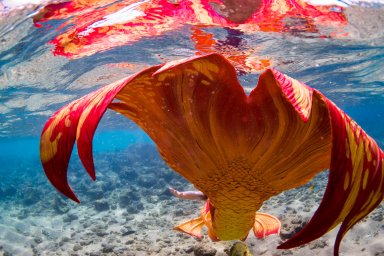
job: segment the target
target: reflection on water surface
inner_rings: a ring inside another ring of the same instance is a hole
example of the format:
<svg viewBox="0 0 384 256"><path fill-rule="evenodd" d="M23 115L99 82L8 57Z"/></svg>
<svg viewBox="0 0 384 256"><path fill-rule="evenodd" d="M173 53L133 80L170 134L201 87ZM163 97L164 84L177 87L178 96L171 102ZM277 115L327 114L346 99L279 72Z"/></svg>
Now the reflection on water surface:
<svg viewBox="0 0 384 256"><path fill-rule="evenodd" d="M266 0L259 4L247 5L248 1L236 1L237 5L230 1L183 0L101 1L41 1L37 0L23 1L4 0L0 2L0 146L2 200L19 203L18 222L31 213L23 207L28 204L40 209L33 200L24 195L36 193L42 203L41 193L35 190L34 184L39 184L47 194L54 192L45 181L38 159L38 136L47 117L64 104L101 86L153 65L176 59L213 52L220 52L231 60L237 69L242 84L248 91L255 86L259 74L266 68L273 67L320 90L348 113L383 147L384 143L384 56L383 3L379 1L362 2L352 1L300 1L294 6L292 1ZM135 125L113 113L107 113L100 126L95 143L96 154L127 149L124 143L135 145L140 142L148 143L148 138L138 131ZM97 188L114 192L111 184L119 183L111 176L118 175L114 170L109 178L100 176L101 182ZM109 159L100 159L100 166L105 176L108 169L118 170L119 162L107 163ZM57 232L52 229L51 235L40 246L50 243L57 243ZM67 211L65 203L52 196L58 211ZM144 154L129 157L135 168L139 168L137 162ZM38 228L32 226L27 229L32 233L44 226L37 217ZM163 180L178 180L165 171ZM129 129L123 136L117 136L116 131ZM125 182L132 178L128 173L135 172L129 169ZM84 184L80 183L77 188L86 190ZM70 235L70 230L64 230L65 235ZM97 197L92 191L88 197ZM161 193L160 187L153 190ZM37 247L36 242L27 242ZM81 169L78 164L73 169Z"/></svg>

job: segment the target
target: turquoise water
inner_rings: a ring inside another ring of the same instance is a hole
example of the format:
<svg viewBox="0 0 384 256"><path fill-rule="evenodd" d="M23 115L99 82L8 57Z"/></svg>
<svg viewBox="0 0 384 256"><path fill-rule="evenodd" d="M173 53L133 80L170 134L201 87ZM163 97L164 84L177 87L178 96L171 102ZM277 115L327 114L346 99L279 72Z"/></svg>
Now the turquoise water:
<svg viewBox="0 0 384 256"><path fill-rule="evenodd" d="M188 186L187 182L167 168L158 155L152 141L134 123L109 111L102 120L94 139L94 150L98 181L93 184L83 171L75 150L71 160L68 176L83 204L78 206L61 197L47 181L39 160L39 137L44 124L51 114L65 104L99 87L136 72L145 67L194 55L198 50L191 36L197 28L212 36L216 43L214 50L226 54L234 49L257 59L268 59L273 67L321 91L360 124L375 141L384 149L384 33L382 29L384 21L382 4L347 7L351 25L343 29L350 35L336 38L319 38L318 34L278 33L254 31L245 33L231 28L187 24L154 36L143 37L139 40L98 52L92 55L73 59L53 54L54 45L49 42L60 34L66 31L67 27L60 27L65 20L49 20L40 28L34 25L32 19L35 7L18 10L0 19L0 224L0 254L7 255L76 255L98 251L103 255L128 255L130 248L140 255L136 238L131 243L109 252L106 246L93 247L82 244L82 250L75 250L69 241L60 244L65 236L70 241L78 237L63 227L65 223L71 226L77 219L98 218L103 206L95 206L94 201L108 202L109 217L116 213L118 221L127 216L119 212L122 208L140 220L140 214L154 214L150 209L170 205L189 207L183 212L190 215L198 211L197 206L177 202L166 193L167 186ZM254 87L261 70L239 70L239 80L247 91ZM125 209L121 190L141 197L135 207ZM143 229L167 232L177 223L169 222L156 228L157 223ZM167 215L164 220L181 217L175 210L166 210ZM142 255L158 255L154 249L141 249ZM188 255L187 249L183 252L172 249L175 255ZM99 243L108 243L107 236L101 236ZM89 215L84 215L87 206L92 210ZM379 235L384 240L384 227ZM139 226L133 233L141 233ZM132 191L124 191L128 187L133 187ZM358 16L365 12L371 15ZM118 225L127 229L127 224ZM184 241L175 235L177 241ZM66 218L76 218L66 222Z"/></svg>

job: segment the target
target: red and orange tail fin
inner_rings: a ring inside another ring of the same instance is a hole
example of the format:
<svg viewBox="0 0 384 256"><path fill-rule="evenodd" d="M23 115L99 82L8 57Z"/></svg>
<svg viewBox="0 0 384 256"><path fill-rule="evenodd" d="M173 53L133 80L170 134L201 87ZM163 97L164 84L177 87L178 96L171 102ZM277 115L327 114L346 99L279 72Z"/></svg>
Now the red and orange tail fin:
<svg viewBox="0 0 384 256"><path fill-rule="evenodd" d="M255 219L255 223L253 227L253 231L256 237L259 238L263 239L270 235L277 234L279 234L281 229L281 223L277 217L264 213L258 212L256 212Z"/></svg>
<svg viewBox="0 0 384 256"><path fill-rule="evenodd" d="M95 173L92 152L92 141L95 130L106 109L116 95L126 83L127 79L125 79L101 88L81 98L70 103L59 110L48 120L43 129L40 144L40 157L45 172L50 182L62 193L66 196L79 203L79 201L68 184L67 177L67 173L68 163L71 155L75 140L77 140L78 153L81 160L89 175L94 179L96 178Z"/></svg>
<svg viewBox="0 0 384 256"><path fill-rule="evenodd" d="M276 71L268 70L261 75L259 85L247 96L236 78L236 71L225 58L217 54L204 55L149 68L133 76L102 88L67 105L54 114L45 125L41 138L41 160L48 178L55 187L65 195L78 202L67 181L67 166L76 139L80 158L91 177L96 178L92 157L92 138L99 121L108 107L126 116L137 123L155 142L161 155L170 167L182 175L213 200L209 194L212 184L208 181L214 177L221 177L227 174L226 166L239 156L248 156L259 169L268 170L262 173L264 181L257 178L261 175L255 173L253 179L263 185L266 181L274 187L275 191L256 190L269 195L304 184L318 172L330 166L329 180L323 200L312 219L302 231L278 248L292 248L312 241L342 223L335 245L336 256L341 239L351 227L370 212L384 199L384 153L373 140L352 120L321 93ZM222 202L215 202L216 211ZM267 148L268 154L259 154ZM233 177L238 178L241 173L235 173ZM111 102L115 99L120 102Z"/></svg>
<svg viewBox="0 0 384 256"><path fill-rule="evenodd" d="M379 148L375 141L370 137L348 116L333 103L317 91L314 96L325 99L330 117L332 136L332 146L330 170L328 184L322 201L318 209L308 224L298 233L293 237L278 247L281 249L288 249L302 245L320 237L341 223L342 223L335 242L334 251L334 255L338 255L341 241L346 232L353 227L356 223L367 215L382 202L384 195L384 167L383 163L384 155L383 151Z"/></svg>

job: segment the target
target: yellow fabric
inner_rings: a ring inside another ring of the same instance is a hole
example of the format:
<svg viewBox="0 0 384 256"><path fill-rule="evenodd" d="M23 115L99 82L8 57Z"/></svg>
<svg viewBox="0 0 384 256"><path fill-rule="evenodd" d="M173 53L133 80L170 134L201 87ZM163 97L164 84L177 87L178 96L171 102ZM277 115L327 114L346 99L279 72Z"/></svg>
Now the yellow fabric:
<svg viewBox="0 0 384 256"><path fill-rule="evenodd" d="M237 80L235 70L222 58L212 58L183 62L168 63L155 73L144 72L131 81L117 96L120 101L109 106L133 120L147 132L157 145L160 153L165 161L175 170L191 182L210 199L215 210L213 216L213 228L220 240L237 239L245 237L254 224L255 213L268 198L281 192L302 185L308 181L318 172L328 167L330 160L330 129L328 113L324 102L317 98L311 101L309 92L304 99L296 99L306 108L299 114L283 93L272 71L268 71L261 76L256 89L247 97ZM304 123L302 115L307 115L308 121Z"/></svg>

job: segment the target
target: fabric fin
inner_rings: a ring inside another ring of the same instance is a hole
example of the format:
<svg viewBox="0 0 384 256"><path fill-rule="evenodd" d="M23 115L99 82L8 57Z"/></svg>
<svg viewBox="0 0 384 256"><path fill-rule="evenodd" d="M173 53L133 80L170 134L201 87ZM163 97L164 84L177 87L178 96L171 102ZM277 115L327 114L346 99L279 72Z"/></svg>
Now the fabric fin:
<svg viewBox="0 0 384 256"><path fill-rule="evenodd" d="M221 239L239 239L245 236L254 223L254 213L265 200L285 190L303 185L319 172L330 167L328 184L322 202L309 223L299 233L278 248L292 248L314 240L342 223L335 245L336 256L340 242L345 233L357 222L369 213L383 200L384 188L384 177L383 152L374 141L352 120L321 93L275 70L268 70L261 74L256 88L247 96L236 78L236 69L220 54L210 54L151 67L133 76L104 87L69 104L58 111L48 120L41 137L41 160L48 178L55 187L65 195L78 202L67 181L68 162L76 139L81 160L91 177L96 178L92 156L92 138L99 121L108 106L134 121L152 138L165 162L172 168L191 182L210 199L211 220L204 223ZM180 227L185 232L200 235L201 221L197 219ZM256 226L256 234L263 236L262 228ZM258 222L261 227L266 223Z"/></svg>
<svg viewBox="0 0 384 256"><path fill-rule="evenodd" d="M45 172L49 180L53 186L66 196L77 202L80 202L68 184L67 177L67 172L68 164L73 148L76 139L79 156L88 173L92 179L96 179L92 153L92 141L95 130L108 105L125 84L128 79L124 79L117 82L101 88L81 98L70 103L59 110L48 120L43 129L40 142L40 157Z"/></svg>
<svg viewBox="0 0 384 256"><path fill-rule="evenodd" d="M255 223L253 227L253 231L256 237L261 239L265 239L268 236L274 234L279 234L280 232L281 227L281 223L277 217L264 213L258 212L256 212L255 219Z"/></svg>
<svg viewBox="0 0 384 256"><path fill-rule="evenodd" d="M198 218L192 219L181 224L173 228L175 229L175 230L183 232L193 236L197 238L201 238L202 236L202 231L201 233L202 228L204 225L204 221L202 217L200 217Z"/></svg>
<svg viewBox="0 0 384 256"><path fill-rule="evenodd" d="M327 187L322 201L318 209L308 224L298 233L293 237L277 248L286 249L296 247L309 242L323 235L341 223L342 223L335 242L334 251L334 255L338 255L339 248L341 240L347 231L368 214L383 200L384 186L384 173L383 160L384 154L373 139L368 136L356 123L341 110L334 105L331 101L327 100L327 104L330 114L332 130L332 152L329 178ZM318 97L324 97L321 93L316 93Z"/></svg>

